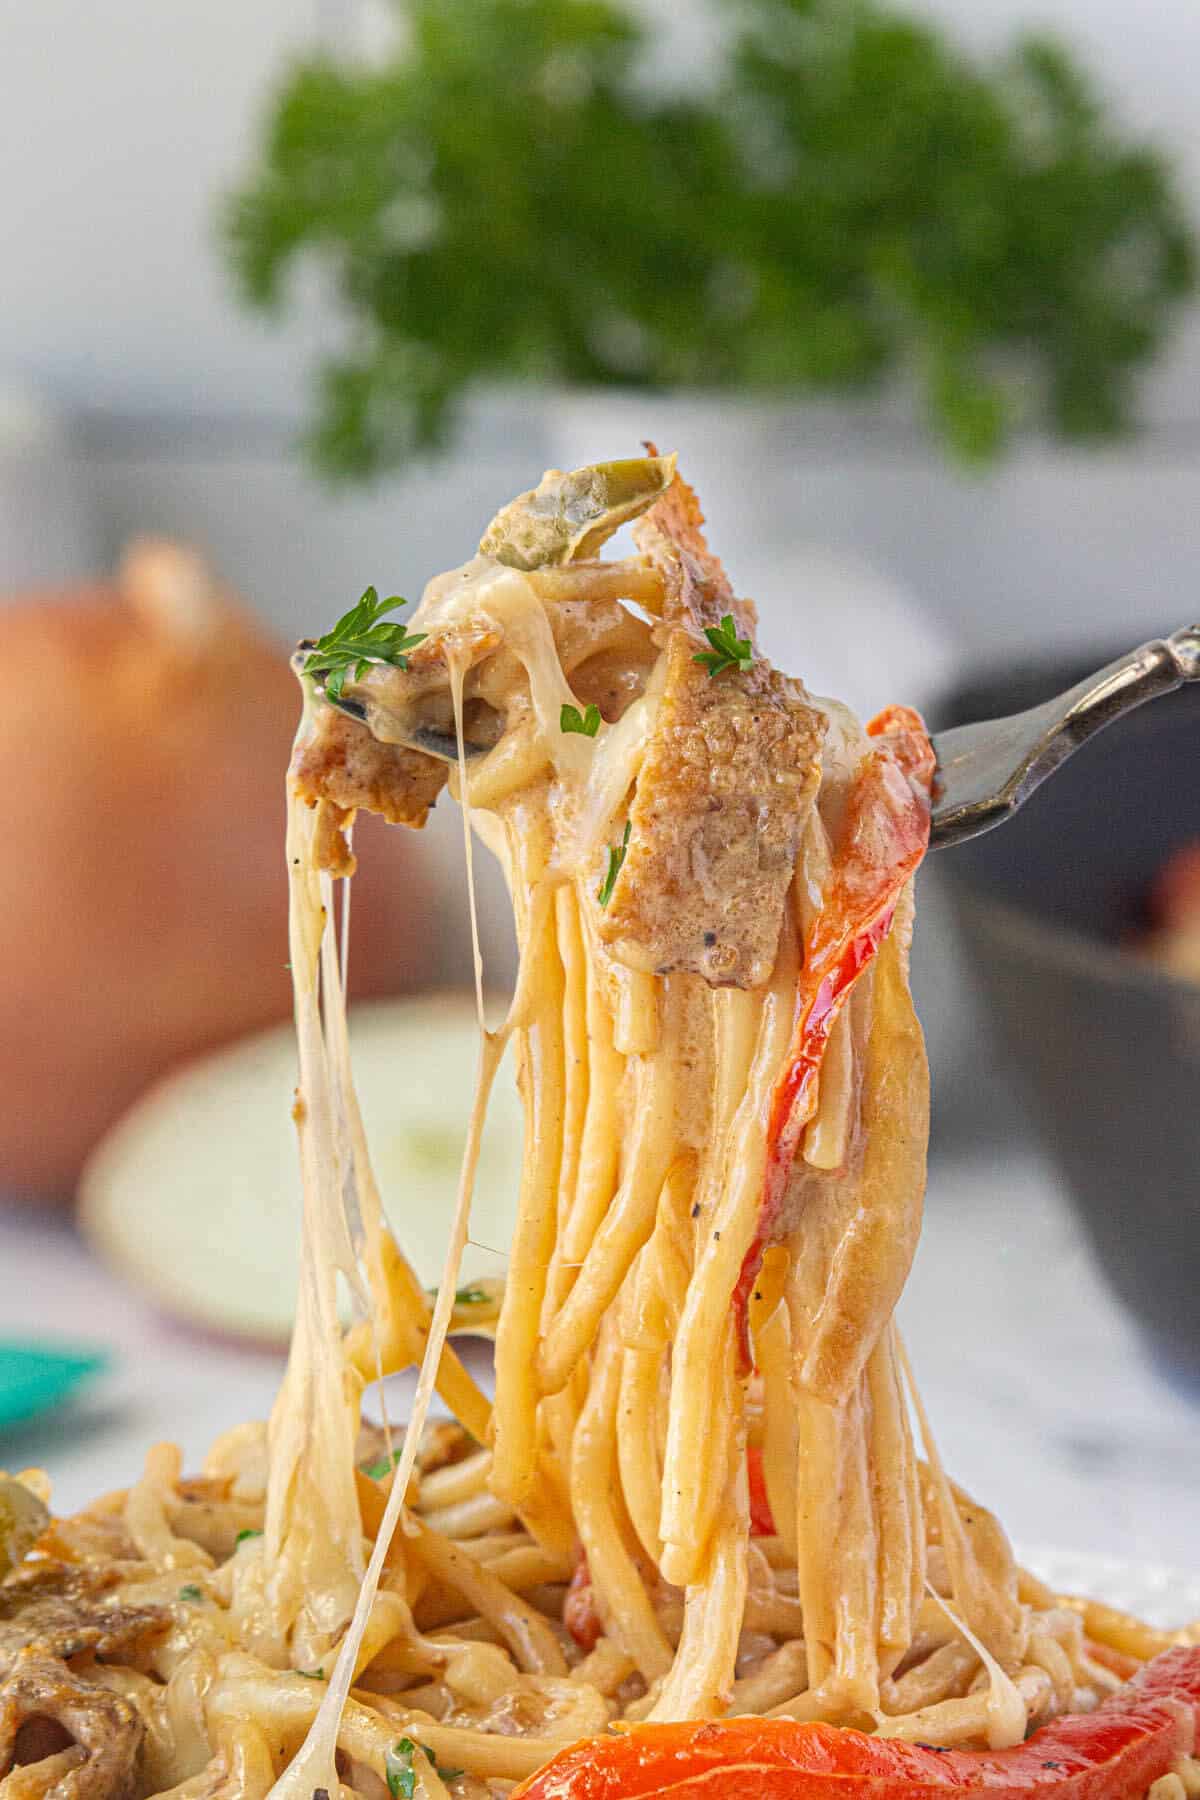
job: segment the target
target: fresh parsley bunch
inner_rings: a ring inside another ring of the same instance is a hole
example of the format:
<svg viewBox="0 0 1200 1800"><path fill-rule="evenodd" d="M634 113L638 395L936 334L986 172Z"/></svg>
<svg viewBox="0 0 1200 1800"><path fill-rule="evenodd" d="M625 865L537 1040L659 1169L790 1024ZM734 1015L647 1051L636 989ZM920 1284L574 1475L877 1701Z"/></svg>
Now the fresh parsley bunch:
<svg viewBox="0 0 1200 1800"><path fill-rule="evenodd" d="M1166 163L1119 133L1071 58L1048 42L1027 40L994 65L969 56L939 29L872 0L723 0L725 46L708 88L684 95L655 89L644 79L654 45L621 0L397 0L398 46L390 61L365 67L320 54L293 67L269 108L259 162L227 204L224 239L240 291L255 306L282 311L295 265L310 258L330 277L344 323L343 344L321 373L310 448L327 473L362 478L447 441L463 394L482 380L787 391L866 390L905 370L922 386L930 428L952 451L979 460L997 453L1013 423L1029 418L1072 438L1111 435L1130 421L1133 376L1161 344L1173 304L1193 287L1192 240Z"/></svg>

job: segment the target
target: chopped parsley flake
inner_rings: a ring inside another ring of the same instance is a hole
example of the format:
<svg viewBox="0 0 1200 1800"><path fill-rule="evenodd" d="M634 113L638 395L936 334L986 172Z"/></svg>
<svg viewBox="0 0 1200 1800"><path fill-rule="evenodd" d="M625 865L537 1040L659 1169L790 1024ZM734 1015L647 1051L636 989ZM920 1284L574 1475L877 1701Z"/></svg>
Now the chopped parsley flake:
<svg viewBox="0 0 1200 1800"><path fill-rule="evenodd" d="M402 1454L402 1448L396 1447L391 1453L375 1460L360 1464L361 1473L376 1481L385 1479L394 1470Z"/></svg>
<svg viewBox="0 0 1200 1800"><path fill-rule="evenodd" d="M631 821L627 820L620 846L610 846L608 852L608 865L605 877L597 893L598 902L603 909L610 900L618 876L625 860L631 834Z"/></svg>
<svg viewBox="0 0 1200 1800"><path fill-rule="evenodd" d="M574 704L566 703L561 706L560 719L560 728L563 733L582 735L589 738L595 738L601 722L601 714L597 705L589 704L583 713Z"/></svg>
<svg viewBox="0 0 1200 1800"><path fill-rule="evenodd" d="M385 1770L387 1786L393 1800L413 1800L416 1787L416 1773L412 1763L417 1746L411 1738L403 1737L385 1755Z"/></svg>
<svg viewBox="0 0 1200 1800"><path fill-rule="evenodd" d="M466 1771L461 1768L450 1768L439 1765L433 1752L427 1745L421 1745L422 1750L429 1759L440 1779L444 1782L450 1782L462 1776Z"/></svg>
<svg viewBox="0 0 1200 1800"><path fill-rule="evenodd" d="M711 647L711 652L695 654L693 660L708 667L710 678L716 677L727 669L736 667L744 672L752 666L754 660L750 640L738 638L733 614L724 614L718 626L706 627L704 634Z"/></svg>
<svg viewBox="0 0 1200 1800"><path fill-rule="evenodd" d="M435 1772L443 1782L453 1781L466 1772L461 1768L441 1767L437 1762L434 1752L427 1746L405 1737L386 1753L385 1766L388 1790L395 1800L411 1800L415 1793L416 1773L413 1760L418 1750L426 1756Z"/></svg>

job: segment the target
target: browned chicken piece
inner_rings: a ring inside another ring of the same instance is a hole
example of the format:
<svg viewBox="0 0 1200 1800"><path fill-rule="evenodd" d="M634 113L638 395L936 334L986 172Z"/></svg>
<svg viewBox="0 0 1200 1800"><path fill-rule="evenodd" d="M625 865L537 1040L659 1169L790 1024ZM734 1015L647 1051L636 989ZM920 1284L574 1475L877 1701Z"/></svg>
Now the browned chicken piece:
<svg viewBox="0 0 1200 1800"><path fill-rule="evenodd" d="M652 972L691 970L715 985L754 987L767 979L775 961L783 912L802 832L818 789L825 720L798 683L757 660L746 670L734 666L714 675L694 658L709 649L702 630L732 613L740 633L753 634L754 608L734 599L720 562L708 551L701 529L702 516L692 491L678 478L635 530L640 545L661 568L664 580L665 690L631 807L628 851L599 924L600 936L627 962Z"/></svg>
<svg viewBox="0 0 1200 1800"><path fill-rule="evenodd" d="M104 1596L119 1578L119 1570L101 1571L43 1562L29 1564L0 1586L0 1675L11 1671L25 1652L65 1660L84 1654L134 1661L145 1647L166 1630L171 1620L165 1609L152 1606L134 1607L105 1605Z"/></svg>
<svg viewBox="0 0 1200 1800"><path fill-rule="evenodd" d="M819 786L821 716L794 698L794 684L763 665L713 678L693 660L696 641L688 632L672 632L667 654L666 688L631 807L630 844L609 904L600 916L600 934L627 963L659 974L679 969L698 973L713 985L758 986L770 976L802 828Z"/></svg>
<svg viewBox="0 0 1200 1800"><path fill-rule="evenodd" d="M17 1766L35 1763L76 1743L85 1753L85 1760L57 1777L50 1790L56 1800L131 1800L139 1791L145 1727L135 1707L121 1695L87 1684L52 1656L24 1656L0 1686L0 1776Z"/></svg>
<svg viewBox="0 0 1200 1800"><path fill-rule="evenodd" d="M391 823L421 828L446 781L447 765L402 745L381 742L362 724L323 702L313 708L309 732L297 746L290 771L297 790L312 806L325 799L346 813L361 809L381 815Z"/></svg>

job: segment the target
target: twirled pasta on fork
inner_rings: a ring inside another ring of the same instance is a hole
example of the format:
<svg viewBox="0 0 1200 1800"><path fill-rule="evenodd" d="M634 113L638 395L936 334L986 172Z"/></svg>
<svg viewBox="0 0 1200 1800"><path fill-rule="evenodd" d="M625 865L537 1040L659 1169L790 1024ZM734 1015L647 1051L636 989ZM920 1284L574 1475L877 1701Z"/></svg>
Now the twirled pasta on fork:
<svg viewBox="0 0 1200 1800"><path fill-rule="evenodd" d="M289 1368L269 1428L232 1432L192 1484L162 1448L131 1492L48 1530L0 1596L54 1587L63 1605L104 1610L78 1571L139 1615L107 1661L27 1636L72 1705L122 1703L140 1762L128 1794L436 1796L520 1792L546 1800L671 1793L918 1796L942 1789L1176 1800L1200 1792L1193 1750L1200 1652L1097 1607L1056 1597L1018 1569L1000 1525L945 1470L892 1317L920 1234L928 1121L928 1071L907 980L913 877L927 846L933 758L919 715L897 705L865 726L761 657L753 605L734 594L673 459L647 456L547 477L497 515L471 562L433 581L405 627L373 593L295 659L306 699L289 778L288 860L300 1075L294 1103L305 1189L303 1274ZM346 933L357 811L419 827L445 786L463 808L469 880L472 831L504 867L521 962L508 1016L482 1035L479 1081L442 1286L426 1295L386 1226L352 1085L336 912ZM506 1281L454 1296L486 1097L509 1042L526 1116L524 1170ZM413 1363L421 1366L413 1417L403 1437L360 1423L365 1384ZM468 1320L495 1332L495 1401L480 1392L446 1338ZM99 1755L82 1732L43 1759L55 1780L79 1778ZM631 521L635 549L616 560L598 552ZM426 1425L435 1386L459 1423ZM341 1325L338 1280L355 1296L357 1323Z"/></svg>

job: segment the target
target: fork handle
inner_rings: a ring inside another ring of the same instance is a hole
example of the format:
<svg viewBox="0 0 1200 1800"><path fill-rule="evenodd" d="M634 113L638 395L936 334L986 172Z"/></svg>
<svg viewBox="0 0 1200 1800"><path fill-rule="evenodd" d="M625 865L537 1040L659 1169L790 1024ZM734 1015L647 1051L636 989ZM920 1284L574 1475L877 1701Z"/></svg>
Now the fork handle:
<svg viewBox="0 0 1200 1800"><path fill-rule="evenodd" d="M1200 678L1200 624L1179 629L1166 639L1153 639L1084 680L1045 708L1061 718L1054 738L1068 740L1065 750L1039 775L1039 781L1098 730L1147 701L1175 690L1182 684Z"/></svg>
<svg viewBox="0 0 1200 1800"><path fill-rule="evenodd" d="M1164 647L1174 661L1182 682L1200 679L1200 624L1180 629L1164 642Z"/></svg>
<svg viewBox="0 0 1200 1800"><path fill-rule="evenodd" d="M931 848L943 848L976 836L1002 823L1091 736L1135 708L1200 677L1200 625L1190 625L1163 639L1151 640L1050 701L1009 718L952 729L934 738L941 789L935 787Z"/></svg>

